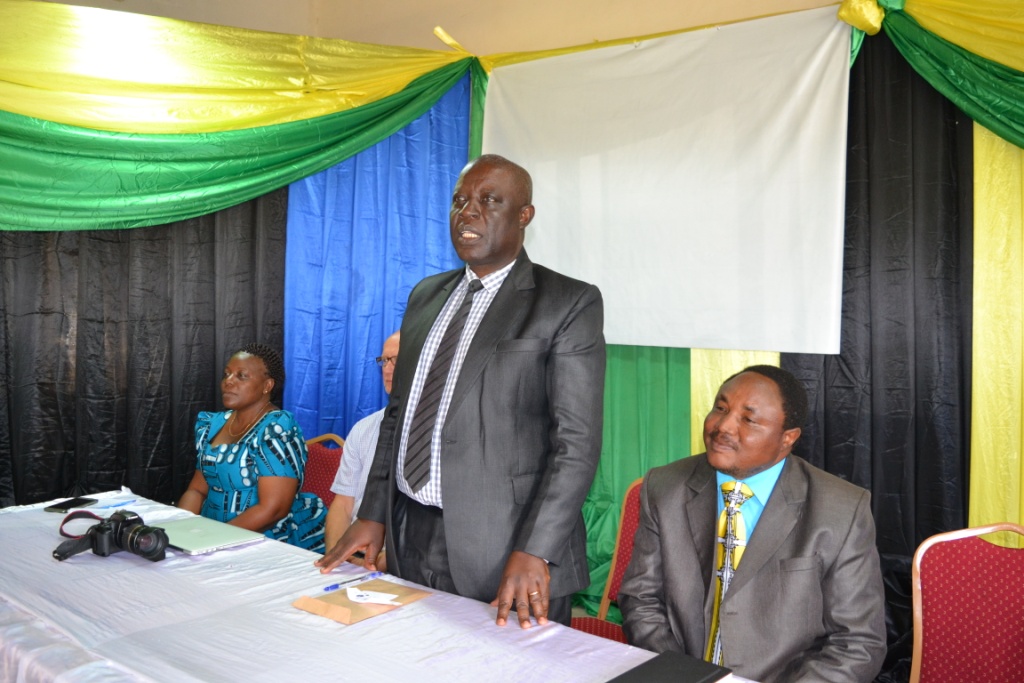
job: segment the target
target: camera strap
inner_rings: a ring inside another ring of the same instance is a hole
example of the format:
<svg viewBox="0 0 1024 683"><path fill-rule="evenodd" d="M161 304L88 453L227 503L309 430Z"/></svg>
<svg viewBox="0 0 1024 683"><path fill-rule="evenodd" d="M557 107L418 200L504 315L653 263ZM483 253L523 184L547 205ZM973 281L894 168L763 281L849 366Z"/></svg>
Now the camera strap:
<svg viewBox="0 0 1024 683"><path fill-rule="evenodd" d="M90 511L84 510L77 510L65 516L61 523L59 530L60 535L66 538L75 539L80 539L84 537L84 534L75 535L67 532L64 529L65 524L76 519L80 519L89 518L102 521L104 519Z"/></svg>

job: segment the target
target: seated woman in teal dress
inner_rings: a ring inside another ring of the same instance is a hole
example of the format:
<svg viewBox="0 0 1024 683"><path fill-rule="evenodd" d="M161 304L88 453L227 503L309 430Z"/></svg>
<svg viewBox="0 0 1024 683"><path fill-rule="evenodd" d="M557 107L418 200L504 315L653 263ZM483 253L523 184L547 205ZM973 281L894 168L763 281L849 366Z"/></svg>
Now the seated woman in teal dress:
<svg viewBox="0 0 1024 683"><path fill-rule="evenodd" d="M177 506L210 518L264 533L269 537L323 553L323 534L327 509L315 494L300 492L308 452L302 432L291 413L276 407L271 399L280 393L284 382L283 362L275 350L260 344L251 344L231 356L220 383L225 412L200 412L195 428L197 459L196 472Z"/></svg>

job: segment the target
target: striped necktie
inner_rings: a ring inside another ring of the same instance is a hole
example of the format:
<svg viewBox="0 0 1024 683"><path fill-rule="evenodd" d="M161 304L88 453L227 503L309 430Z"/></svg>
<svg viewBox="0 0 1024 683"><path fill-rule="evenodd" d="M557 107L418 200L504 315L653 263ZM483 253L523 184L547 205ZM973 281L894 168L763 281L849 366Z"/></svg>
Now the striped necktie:
<svg viewBox="0 0 1024 683"><path fill-rule="evenodd" d="M410 427L403 470L404 476L411 490L416 493L429 481L432 437L439 407L452 363L476 292L483 288L481 281L476 278L469 283L465 297L445 330L427 375Z"/></svg>
<svg viewBox="0 0 1024 683"><path fill-rule="evenodd" d="M706 661L722 665L722 653L720 611L722 601L743 555L747 539L745 525L739 507L754 494L746 484L733 481L724 483L721 488L725 506L719 517L717 527L716 580L716 590L710 634L705 657Z"/></svg>

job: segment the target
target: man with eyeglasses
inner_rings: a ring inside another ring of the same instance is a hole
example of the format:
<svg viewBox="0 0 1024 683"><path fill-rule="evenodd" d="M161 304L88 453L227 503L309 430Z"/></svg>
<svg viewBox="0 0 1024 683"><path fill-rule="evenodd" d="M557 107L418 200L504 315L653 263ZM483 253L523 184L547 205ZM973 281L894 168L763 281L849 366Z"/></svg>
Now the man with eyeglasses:
<svg viewBox="0 0 1024 683"><path fill-rule="evenodd" d="M376 449L380 425L386 409L382 409L359 420L352 428L345 441L343 456L330 491L336 494L329 508L325 528L325 550L330 550L355 519L355 512L359 507L366 484L370 466ZM381 355L374 360L380 365L385 392L391 393L393 376L399 350L400 332L396 332L385 340Z"/></svg>

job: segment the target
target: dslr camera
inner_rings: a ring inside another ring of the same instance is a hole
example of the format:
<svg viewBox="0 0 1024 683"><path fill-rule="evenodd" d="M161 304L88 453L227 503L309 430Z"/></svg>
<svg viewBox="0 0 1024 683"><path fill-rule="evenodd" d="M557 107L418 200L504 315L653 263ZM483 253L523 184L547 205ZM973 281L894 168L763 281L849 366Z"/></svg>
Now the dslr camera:
<svg viewBox="0 0 1024 683"><path fill-rule="evenodd" d="M61 543L53 552L53 556L58 562L90 549L94 554L105 557L120 551L126 551L154 562L165 559L165 550L169 542L166 533L162 528L145 525L140 515L131 511L118 511L90 527L82 536L70 536L70 540ZM98 519L94 514L84 511L77 511L68 516L63 522L81 516L91 516ZM62 523L62 535L69 535L64 532Z"/></svg>

